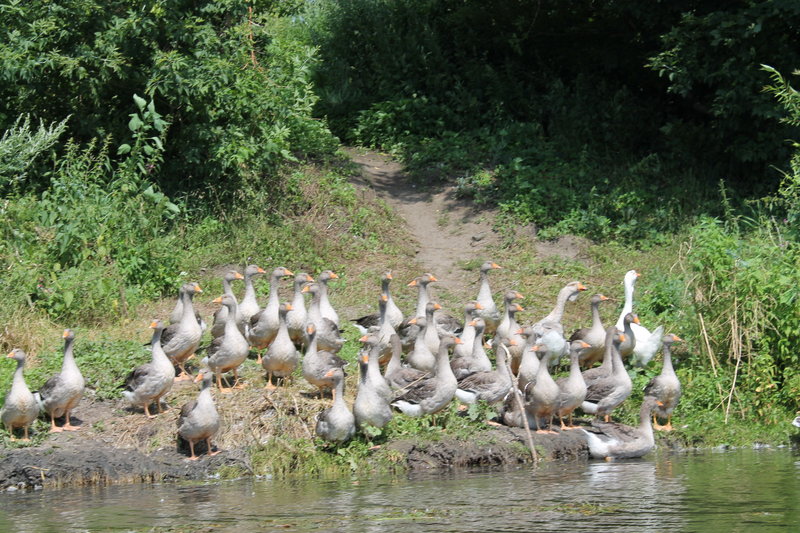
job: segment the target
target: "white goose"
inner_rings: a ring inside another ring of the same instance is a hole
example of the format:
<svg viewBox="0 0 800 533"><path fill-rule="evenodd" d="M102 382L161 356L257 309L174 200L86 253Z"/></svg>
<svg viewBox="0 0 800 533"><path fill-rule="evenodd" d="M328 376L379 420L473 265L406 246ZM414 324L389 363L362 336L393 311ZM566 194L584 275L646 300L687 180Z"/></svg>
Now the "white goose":
<svg viewBox="0 0 800 533"><path fill-rule="evenodd" d="M664 329L663 325L657 327L651 332L646 328L640 324L633 322L630 326L635 338L635 344L631 358L632 363L640 367L645 367L657 352L660 347ZM625 300L623 308L616 325L621 332L625 328L624 319L625 315L633 311L633 295L635 283L641 274L634 270L630 270L625 275L624 280Z"/></svg>

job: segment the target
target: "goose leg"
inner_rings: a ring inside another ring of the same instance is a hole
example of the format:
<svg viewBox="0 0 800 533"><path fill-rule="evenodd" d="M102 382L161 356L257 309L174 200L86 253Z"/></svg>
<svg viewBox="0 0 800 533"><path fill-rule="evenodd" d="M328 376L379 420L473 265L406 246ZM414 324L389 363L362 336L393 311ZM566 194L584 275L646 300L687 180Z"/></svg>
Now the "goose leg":
<svg viewBox="0 0 800 533"><path fill-rule="evenodd" d="M227 393L231 392L231 387L225 388L222 384L221 371L217 371L216 373L218 388L222 393Z"/></svg>
<svg viewBox="0 0 800 533"><path fill-rule="evenodd" d="M80 426L74 426L71 424L70 417L70 410L66 410L68 411L65 411L65 418L66 422L65 423L62 427L63 430L70 431L76 431L80 429Z"/></svg>
<svg viewBox="0 0 800 533"><path fill-rule="evenodd" d="M50 415L51 420L51 424L50 433L53 433L62 432L64 428L58 427L55 422L55 418L54 413L51 412Z"/></svg>
<svg viewBox="0 0 800 533"><path fill-rule="evenodd" d="M267 383L265 387L265 388L269 390L273 390L277 388L272 382L272 372L268 372Z"/></svg>
<svg viewBox="0 0 800 533"><path fill-rule="evenodd" d="M199 457L195 455L194 446L194 441L190 440L189 441L191 456L187 459L190 460L195 461L199 459Z"/></svg>
<svg viewBox="0 0 800 533"><path fill-rule="evenodd" d="M23 442L27 442L30 441L28 429L28 426L24 426L23 429L23 438L21 439Z"/></svg>
<svg viewBox="0 0 800 533"><path fill-rule="evenodd" d="M234 367L233 371L234 375L234 383L232 388L237 389L243 389L247 386L245 385L247 384L239 383L240 379L238 375L238 369Z"/></svg>
<svg viewBox="0 0 800 533"><path fill-rule="evenodd" d="M663 429L665 431L672 431L673 429L673 427L671 423L671 415L672 414L668 415L668 420L666 425L660 427L662 428L659 429Z"/></svg>
<svg viewBox="0 0 800 533"><path fill-rule="evenodd" d="M146 402L144 405L144 411L146 416L151 419L156 417L154 416L156 415L152 415L149 410L149 402Z"/></svg>
<svg viewBox="0 0 800 533"><path fill-rule="evenodd" d="M562 430L571 429L564 424L563 417L561 413L559 413L558 418L559 416L560 425Z"/></svg>

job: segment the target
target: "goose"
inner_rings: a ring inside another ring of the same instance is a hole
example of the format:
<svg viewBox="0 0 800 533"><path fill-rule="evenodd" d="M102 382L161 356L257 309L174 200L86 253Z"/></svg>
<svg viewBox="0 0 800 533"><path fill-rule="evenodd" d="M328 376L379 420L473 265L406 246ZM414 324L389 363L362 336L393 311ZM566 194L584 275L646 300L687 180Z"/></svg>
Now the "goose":
<svg viewBox="0 0 800 533"><path fill-rule="evenodd" d="M678 335L668 334L662 337L663 351L663 367L661 373L650 381L644 389L644 396L652 397L658 402L653 411L653 426L658 430L672 431L671 414L679 402L681 394L681 385L673 367L671 353L671 347L673 343L683 341ZM668 418L667 424L662 426L657 423L656 416Z"/></svg>
<svg viewBox="0 0 800 533"><path fill-rule="evenodd" d="M305 285L301 292L305 293L307 292L312 295L312 299L308 309L308 315L307 319L309 323L313 323L316 329L318 349L329 351L336 354L342 347L345 341L341 336L338 326L331 320L322 316L320 305L321 301L320 284L314 282Z"/></svg>
<svg viewBox="0 0 800 533"><path fill-rule="evenodd" d="M148 418L155 418L149 412L149 404L155 401L159 414L163 412L160 399L169 392L173 384L175 376L175 368L162 347L162 340L165 329L163 322L155 319L150 325L153 330L151 345L152 358L150 362L139 366L129 373L121 387L123 397L134 406L142 406L145 414ZM184 313L188 312L184 308Z"/></svg>
<svg viewBox="0 0 800 533"><path fill-rule="evenodd" d="M526 395L536 383L540 365L540 360L533 348L536 344L536 338L530 325L517 331L517 334L521 336L524 340L522 353L517 371L517 380L519 391Z"/></svg>
<svg viewBox="0 0 800 533"><path fill-rule="evenodd" d="M459 381L455 395L461 403L471 404L481 400L491 404L498 402L504 399L512 387L512 378L507 365L506 350L495 350L497 361L497 368L493 371L485 371L473 373L464 379Z"/></svg>
<svg viewBox="0 0 800 533"><path fill-rule="evenodd" d="M292 309L292 305L286 302L279 305L279 326L278 331L261 362L262 367L267 373L267 383L266 388L271 389L276 387L272 384L272 377L286 377L290 376L298 364L299 358L299 354L290 338L285 318L288 311Z"/></svg>
<svg viewBox="0 0 800 533"><path fill-rule="evenodd" d="M219 454L220 450L212 451L211 438L219 431L220 423L219 416L211 392L214 372L205 367L197 376L194 381L202 381L201 389L195 400L188 402L181 407L180 413L177 421L178 435L189 443L191 455L188 459L194 461L200 459L195 453L195 444L201 441L206 441L207 456L213 456Z"/></svg>
<svg viewBox="0 0 800 533"><path fill-rule="evenodd" d="M441 340L437 354L437 365L435 373L432 377L421 380L408 387L392 404L406 415L414 417L437 413L446 407L454 397L458 385L457 381L450 368L448 355L453 346L461 342L457 337L447 336Z"/></svg>
<svg viewBox="0 0 800 533"><path fill-rule="evenodd" d="M435 353L438 351L439 338L435 329L434 318L434 311L440 307L438 303L428 302L426 316L422 319L414 318L414 322L422 327L414 342L414 347L407 357L408 362L411 367L426 372L431 371L436 367L437 361Z"/></svg>
<svg viewBox="0 0 800 533"><path fill-rule="evenodd" d="M516 374L519 367L523 347L525 342L521 335L517 333L520 327L516 319L516 313L525 310L522 306L514 301L514 300L523 298L522 294L514 290L509 290L504 295L504 314L502 319L495 332L495 337L499 338L508 347L510 354L510 360L509 364L513 373ZM513 344L509 341L514 340Z"/></svg>
<svg viewBox="0 0 800 533"><path fill-rule="evenodd" d="M353 407L353 411L356 427L362 429L366 426L382 428L392 419L393 415L389 399L378 389L387 383L382 376L378 384L374 382L374 374L370 373L369 368L370 355L366 353L362 353L359 358L359 381L357 393ZM393 338L393 345L400 345L399 337L395 334Z"/></svg>
<svg viewBox="0 0 800 533"><path fill-rule="evenodd" d="M453 359L466 356L467 358L472 354L473 342L475 338L476 332L473 319L477 318L477 313L482 309L482 305L476 301L472 301L465 304L464 325L459 337L462 342L454 347Z"/></svg>
<svg viewBox="0 0 800 533"><path fill-rule="evenodd" d="M169 321L170 324L174 324L180 322L183 312L184 303L183 294L185 291L185 284L179 288L179 295L175 306L170 314ZM195 318L204 333L208 326L200 314L200 313L195 310L194 313Z"/></svg>
<svg viewBox="0 0 800 533"><path fill-rule="evenodd" d="M592 424L595 431L588 431L581 428L586 436L589 447L590 454L593 458L611 460L619 458L635 458L640 457L648 453L654 448L655 444L653 429L650 422L650 412L659 405L653 397L645 397L640 408L640 425L636 428L632 428L619 424L595 421Z"/></svg>
<svg viewBox="0 0 800 533"><path fill-rule="evenodd" d="M408 284L409 287L418 287L418 296L416 308L416 312L414 316L419 317L424 317L427 304L431 299L430 293L429 284L438 280L432 273L425 273L422 275L417 277Z"/></svg>
<svg viewBox="0 0 800 533"><path fill-rule="evenodd" d="M316 329L313 324L308 324L306 331L307 338L309 339L308 346L302 362L302 370L304 379L314 386L318 388L321 399L325 390L332 390L335 384L332 378L326 376L328 371L332 368L343 368L346 362L337 355L327 351L317 349Z"/></svg>
<svg viewBox="0 0 800 533"><path fill-rule="evenodd" d="M340 277L337 274L330 270L324 270L318 277L320 292L320 311L322 316L332 321L338 328L340 324L338 314L330 303L328 296L328 282L333 279L337 279Z"/></svg>
<svg viewBox="0 0 800 533"><path fill-rule="evenodd" d="M376 390L380 396L388 402L395 396L391 388L380 372L379 358L382 348L376 335L372 334L368 334L358 339L364 344L359 354L359 358L366 354L368 363L367 371L372 385Z"/></svg>
<svg viewBox="0 0 800 533"><path fill-rule="evenodd" d="M596 362L601 360L603 356L606 332L601 320L599 307L601 303L608 300L608 297L602 294L594 294L590 301L592 319L592 323L590 327L577 330L570 336L569 341L581 340L589 344L589 348L583 350L581 364L587 367L591 367Z"/></svg>
<svg viewBox="0 0 800 533"><path fill-rule="evenodd" d="M341 368L332 368L327 372L325 377L334 380L333 399L333 405L319 414L315 428L315 433L321 438L327 441L339 443L345 442L353 437L355 433L355 417L346 404L344 398L344 374Z"/></svg>
<svg viewBox="0 0 800 533"><path fill-rule="evenodd" d="M491 362L484 349L484 338L485 324L484 320L480 318L476 318L471 323L476 332L475 338L472 344L473 349L469 356L455 357L451 360L450 365L453 372L459 382L476 373L483 372L489 372L492 368Z"/></svg>
<svg viewBox="0 0 800 533"><path fill-rule="evenodd" d="M170 325L164 328L160 338L163 350L172 363L178 366L181 372L177 379L191 379L185 369L185 362L193 356L199 345L203 331L195 316L192 300L196 294L203 293L198 283L185 283L181 289L181 298L183 302L183 314L179 322Z"/></svg>
<svg viewBox="0 0 800 533"><path fill-rule="evenodd" d="M615 326L610 326L606 331L604 343L604 353L601 365L589 369L582 372L582 376L587 386L594 381L609 376L613 370L613 347L612 343L621 343L619 337L620 333Z"/></svg>
<svg viewBox="0 0 800 533"><path fill-rule="evenodd" d="M223 305L214 313L211 331L212 339L223 335L225 330L226 321L228 313L228 307ZM236 299L232 289L232 282L238 280L243 280L244 276L237 271L233 270L229 270L222 278L223 294L228 295L236 301ZM238 301L237 303L237 310L238 308Z"/></svg>
<svg viewBox="0 0 800 533"><path fill-rule="evenodd" d="M503 268L496 263L491 261L485 261L480 268L480 279L478 296L476 301L482 306L478 312L478 316L483 319L486 325L486 333L490 335L494 333L501 321L501 315L493 299L492 292L489 283L488 274L491 270Z"/></svg>
<svg viewBox="0 0 800 533"><path fill-rule="evenodd" d="M392 355L384 370L384 379L391 389L398 390L404 389L411 384L419 380L430 376L430 373L418 370L414 368L403 365L401 361L402 345L399 335L395 334L390 340L392 347Z"/></svg>
<svg viewBox="0 0 800 533"><path fill-rule="evenodd" d="M245 292L240 302L238 302L238 311L237 324L241 332L245 334L245 326L250 323L250 318L260 310L253 282L253 278L259 275L267 273L264 269L254 264L246 266L244 273Z"/></svg>
<svg viewBox="0 0 800 533"><path fill-rule="evenodd" d="M534 334L540 338L552 330L558 331L563 336L564 329L561 323L567 301L575 301L581 292L588 289L579 281L573 281L565 285L559 292L555 305L551 312L545 317L531 326Z"/></svg>
<svg viewBox="0 0 800 533"><path fill-rule="evenodd" d="M633 352L636 345L636 338L633 332L632 324L640 322L637 314L633 313L627 313L623 319L623 327L622 331L625 335L625 341L620 344L620 353L623 359L627 359Z"/></svg>
<svg viewBox="0 0 800 533"><path fill-rule="evenodd" d="M64 357L60 373L49 378L34 396L42 409L50 416L51 425L50 432L73 431L81 428L70 424L70 413L78 404L84 392L85 381L75 361L73 351L75 335L71 329L65 329L62 336L65 342L64 347ZM55 419L63 416L66 422L60 427L56 426Z"/></svg>
<svg viewBox="0 0 800 533"><path fill-rule="evenodd" d="M287 313L286 319L288 332L293 343L298 347L306 344L306 330L308 313L306 308L305 295L301 289L308 283L314 282L314 278L304 272L300 272L295 275L293 286L292 310Z"/></svg>
<svg viewBox="0 0 800 533"><path fill-rule="evenodd" d="M433 274L427 273L417 277L408 284L409 287L417 287L418 291L418 296L415 314L406 318L397 331L401 338L405 350L409 349L413 344L421 329L413 319L418 318L424 318L427 304L430 300L429 284L438 281Z"/></svg>
<svg viewBox="0 0 800 533"><path fill-rule="evenodd" d="M247 358L250 346L247 340L238 328L236 318L238 305L234 296L228 294L224 294L212 302L223 305L227 310L225 328L222 335L213 339L207 351L207 357L203 360L216 377L217 385L220 391L225 393L230 392L232 388L242 388L243 386L238 384L238 368ZM234 385L230 388L223 388L221 374L232 370L234 374Z"/></svg>
<svg viewBox="0 0 800 533"><path fill-rule="evenodd" d="M252 315L249 321L246 325L245 336L252 347L259 351L257 363L261 364L261 356L260 351L268 347L277 336L280 324L279 312L280 300L279 290L280 288L281 278L294 275L294 273L284 267L277 267L272 272L270 276L270 289L268 302L265 308Z"/></svg>
<svg viewBox="0 0 800 533"><path fill-rule="evenodd" d="M430 352L437 353L440 340L440 337L437 325L436 311L440 310L442 308L440 304L433 302L429 302L426 305L426 314L425 312L426 324L424 330L420 332L427 347Z"/></svg>
<svg viewBox="0 0 800 533"><path fill-rule="evenodd" d="M22 441L29 442L29 427L38 416L40 408L33 395L27 386L23 374L24 366L27 354L21 349L16 348L7 354L6 358L13 358L16 362L16 369L13 376L12 385L5 398L4 404L0 411L0 419L10 436L11 440L17 440L14 436L13 429L21 427L23 431Z"/></svg>
<svg viewBox="0 0 800 533"><path fill-rule="evenodd" d="M533 418L537 433L555 433L553 430L542 430L542 420L546 421L548 427L552 426L552 418L555 413L560 391L558 386L551 376L548 366L549 361L552 356L547 350L546 346L542 344L535 344L529 351L541 353L542 357L536 377L535 384L530 387L526 404L526 408Z"/></svg>
<svg viewBox="0 0 800 533"><path fill-rule="evenodd" d="M572 418L573 412L576 408L580 407L585 398L587 391L587 387L580 370L580 359L592 348L590 344L581 340L573 340L570 345L570 374L566 377L559 378L555 381L559 388L559 394L556 406L556 413L559 418L562 430L570 429L574 429ZM563 419L567 415L569 418L569 426L565 425Z"/></svg>
<svg viewBox="0 0 800 533"><path fill-rule="evenodd" d="M631 358L631 362L637 366L641 367L645 367L657 352L660 346L664 328L663 325L659 326L651 332L639 323L631 324L631 328L635 339L635 344ZM624 286L625 300L624 305L617 322L617 328L621 330L624 328L624 318L626 314L632 312L633 308L633 296L635 284L641 274L635 270L631 270L625 273L623 282Z"/></svg>
<svg viewBox="0 0 800 533"><path fill-rule="evenodd" d="M625 334L619 333L612 338L612 373L606 376L587 383L587 395L580 408L586 413L605 417L607 422L612 410L622 403L630 394L632 390L632 384L630 376L625 368L619 352L619 343L625 340Z"/></svg>
<svg viewBox="0 0 800 533"><path fill-rule="evenodd" d="M379 357L381 364L387 363L391 355L392 349L390 338L397 333L388 318L388 296L385 294L381 294L379 300L380 325L377 331L377 336L379 348Z"/></svg>
<svg viewBox="0 0 800 533"><path fill-rule="evenodd" d="M381 278L381 294L386 296L386 315L392 327L398 329L404 321L404 317L402 312L393 300L389 287L393 277L391 271L386 271ZM373 313L351 320L362 334L367 334L370 327L380 326L380 313Z"/></svg>

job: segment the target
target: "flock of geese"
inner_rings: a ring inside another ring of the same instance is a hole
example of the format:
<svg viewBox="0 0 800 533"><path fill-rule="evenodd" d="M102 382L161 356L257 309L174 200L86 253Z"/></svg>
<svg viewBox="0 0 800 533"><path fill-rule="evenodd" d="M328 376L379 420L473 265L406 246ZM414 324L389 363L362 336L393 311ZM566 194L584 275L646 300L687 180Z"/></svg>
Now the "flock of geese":
<svg viewBox="0 0 800 533"><path fill-rule="evenodd" d="M488 274L500 266L490 260L481 265L478 298L465 304L463 320L445 313L431 298L430 285L438 280L429 272L408 283L418 291L415 313L405 316L392 299L390 271L382 275L378 312L353 320L362 331L357 395L351 409L344 397L345 360L337 355L344 344L339 316L328 298L328 282L339 276L326 270L316 278L280 267L271 271L268 303L261 309L256 297L254 278L267 272L252 264L241 273L232 270L223 277L223 295L213 301L220 305L212 320L210 345L200 348L206 325L193 306L193 298L203 291L197 283L184 283L167 325L159 319L152 322L151 361L132 370L121 387L123 398L152 418L151 405L161 414L162 400L177 380L190 379L184 365L195 353L204 354L196 381L203 381L197 398L181 407L177 433L189 443L192 461L197 458L194 445L205 440L209 454L213 454L211 440L221 425L212 395L214 384L222 394L244 386L237 371L253 349L266 374L266 387L271 389L292 376L299 365L306 381L319 390L320 397L330 390L333 405L317 415L316 434L327 441L343 443L368 426L381 429L398 414L412 417L437 414L455 399L465 405L480 401L499 405L502 423L543 433L580 429L585 434L593 458L639 457L654 447L653 428L671 430L671 417L682 391L672 365L670 346L681 339L673 334L664 335L662 326L649 331L632 311L634 287L639 275L634 269L624 274L625 302L617 324L605 328L598 308L609 298L599 293L590 298L592 325L567 336L562 320L566 305L588 289L576 280L560 289L551 313L533 324L519 324L516 319L523 296L513 289L504 293L502 310L495 304ZM70 423L70 414L81 398L85 382L73 355L74 333L66 329L63 368L33 394L23 379L25 353L17 348L7 355L18 363L11 388L0 413L0 419L13 438L14 428L22 428L24 439L28 439L28 428L42 410L49 416L52 432L79 430ZM610 422L610 415L632 392L632 383L624 363L646 366L663 345L663 371L647 385L637 428ZM280 303L279 290L283 278L294 277L293 301ZM569 375L556 379L550 374L557 363L568 355L570 362ZM573 426L574 410L597 416L589 427ZM236 298L231 284L242 279L245 287L241 301ZM666 426L658 426L657 418L667 419ZM307 308L306 294L312 295Z"/></svg>

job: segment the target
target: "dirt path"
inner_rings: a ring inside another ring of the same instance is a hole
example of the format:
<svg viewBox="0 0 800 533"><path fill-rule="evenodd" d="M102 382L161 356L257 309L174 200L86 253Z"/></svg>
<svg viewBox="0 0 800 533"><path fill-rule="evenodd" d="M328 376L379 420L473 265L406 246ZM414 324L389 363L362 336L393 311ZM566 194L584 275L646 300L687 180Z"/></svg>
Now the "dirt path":
<svg viewBox="0 0 800 533"><path fill-rule="evenodd" d="M490 210L482 210L467 201L457 198L455 187L451 185L421 186L411 181L400 164L383 154L358 148L346 148L346 152L362 169L362 178L355 180L356 186L371 190L399 213L416 239L416 258L420 265L420 272L431 272L441 281L436 288L458 293L465 287L473 288L478 280L475 268L465 269L465 265L490 259L488 248L498 243L501 237L491 228L497 214Z"/></svg>

